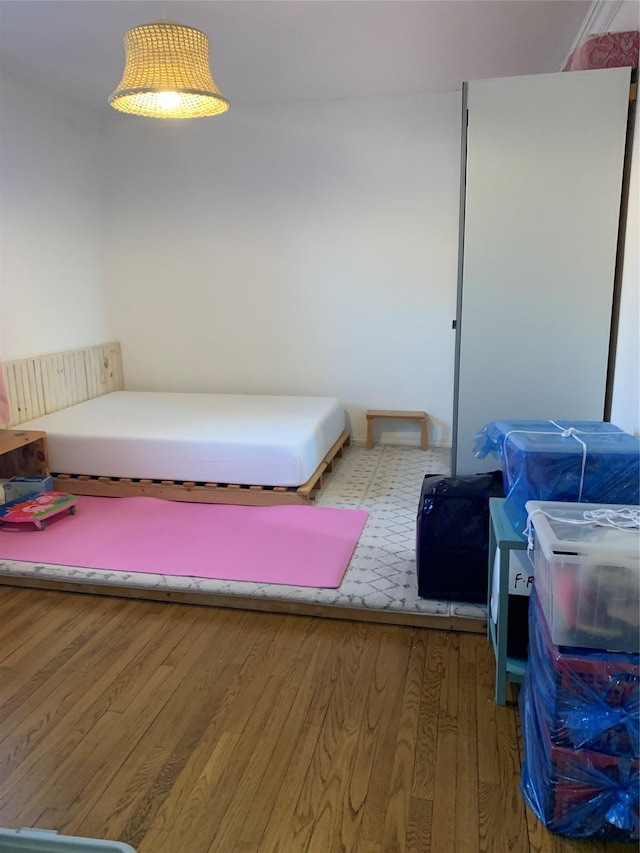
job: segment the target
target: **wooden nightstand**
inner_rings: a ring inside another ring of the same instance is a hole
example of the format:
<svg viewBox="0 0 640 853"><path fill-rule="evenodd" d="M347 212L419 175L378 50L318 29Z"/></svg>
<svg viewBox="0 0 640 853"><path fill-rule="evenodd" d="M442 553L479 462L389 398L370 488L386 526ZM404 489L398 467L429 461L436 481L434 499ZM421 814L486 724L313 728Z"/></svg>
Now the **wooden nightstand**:
<svg viewBox="0 0 640 853"><path fill-rule="evenodd" d="M0 478L9 478L19 476L45 476L50 474L46 437L46 433L42 431L29 431L17 429L0 429Z"/></svg>
<svg viewBox="0 0 640 853"><path fill-rule="evenodd" d="M366 442L366 448L371 449L374 445L374 420L379 418L409 420L415 420L420 423L421 431L421 435L420 446L422 450L427 450L428 445L427 432L427 423L428 417L426 412L422 411L386 410L368 410L366 413L367 431Z"/></svg>

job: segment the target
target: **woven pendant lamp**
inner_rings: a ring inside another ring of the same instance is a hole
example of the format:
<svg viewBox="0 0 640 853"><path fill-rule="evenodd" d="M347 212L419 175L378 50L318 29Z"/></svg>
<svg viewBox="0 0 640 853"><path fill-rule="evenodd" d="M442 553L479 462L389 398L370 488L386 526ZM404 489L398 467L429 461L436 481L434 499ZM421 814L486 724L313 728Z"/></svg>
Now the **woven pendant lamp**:
<svg viewBox="0 0 640 853"><path fill-rule="evenodd" d="M222 96L212 77L209 66L209 39L203 32L171 21L163 20L133 28L126 33L124 40L126 58L123 76L117 89L108 99L112 107L122 112L156 118L189 118L218 115L229 109L229 101Z"/></svg>

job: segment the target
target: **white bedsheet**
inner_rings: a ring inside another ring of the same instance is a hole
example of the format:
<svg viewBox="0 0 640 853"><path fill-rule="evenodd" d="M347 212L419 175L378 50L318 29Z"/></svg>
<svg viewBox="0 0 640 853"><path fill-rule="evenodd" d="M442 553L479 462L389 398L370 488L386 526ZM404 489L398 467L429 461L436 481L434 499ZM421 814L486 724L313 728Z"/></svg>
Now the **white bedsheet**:
<svg viewBox="0 0 640 853"><path fill-rule="evenodd" d="M345 410L336 398L124 391L111 393L22 424L20 428L46 430L51 472L61 473L259 485L298 486L306 482L345 428Z"/></svg>

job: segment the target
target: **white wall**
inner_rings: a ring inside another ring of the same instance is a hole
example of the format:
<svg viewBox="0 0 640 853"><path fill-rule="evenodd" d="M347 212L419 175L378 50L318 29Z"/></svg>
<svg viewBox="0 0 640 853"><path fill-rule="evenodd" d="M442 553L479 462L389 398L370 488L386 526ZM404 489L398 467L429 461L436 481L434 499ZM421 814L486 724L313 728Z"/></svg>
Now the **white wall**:
<svg viewBox="0 0 640 853"><path fill-rule="evenodd" d="M459 141L459 93L291 104L267 108L233 108L225 117L182 124L151 122L113 115L101 135L99 116L63 98L5 76L0 85L0 353L5 359L121 338L129 387L338 395L347 405L356 437L364 434L363 412L367 407L425 408L433 418L432 441L450 442L456 266ZM640 434L638 325L639 321L638 200L640 133L637 120L612 416L613 423ZM105 142L108 175L105 219L101 144Z"/></svg>
<svg viewBox="0 0 640 853"><path fill-rule="evenodd" d="M616 14L612 22L607 29L611 32L620 32L638 30L640 27L640 7L637 0L624 0L620 4Z"/></svg>
<svg viewBox="0 0 640 853"><path fill-rule="evenodd" d="M6 359L103 342L111 336L106 323L105 252L102 197L100 116L51 93L5 76L0 83L0 277L0 354Z"/></svg>
<svg viewBox="0 0 640 853"><path fill-rule="evenodd" d="M184 123L165 123L114 115L107 122L109 246L108 277L111 319L116 337L122 342L127 388L135 389L335 395L346 405L355 437L363 437L366 408L424 409L432 416L432 442L450 443L454 338L450 323L455 314L459 180L460 92L438 95L296 103L265 107L233 108L223 117Z"/></svg>

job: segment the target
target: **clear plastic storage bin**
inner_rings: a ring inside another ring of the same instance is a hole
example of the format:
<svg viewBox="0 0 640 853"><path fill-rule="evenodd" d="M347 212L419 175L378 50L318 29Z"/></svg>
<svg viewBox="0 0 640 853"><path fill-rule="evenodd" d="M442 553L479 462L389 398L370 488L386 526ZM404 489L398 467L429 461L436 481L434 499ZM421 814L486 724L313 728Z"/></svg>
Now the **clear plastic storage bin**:
<svg viewBox="0 0 640 853"><path fill-rule="evenodd" d="M18 830L4 829L0 828L0 853L137 853L131 846L120 842L58 835L56 831L23 828Z"/></svg>
<svg viewBox="0 0 640 853"><path fill-rule="evenodd" d="M626 508L619 505L528 501L526 507L533 530L535 586L554 644L635 653L640 650L640 533L636 530L624 530L596 523L590 516L593 511L610 511L618 514ZM638 506L628 508L629 512L638 512Z"/></svg>

